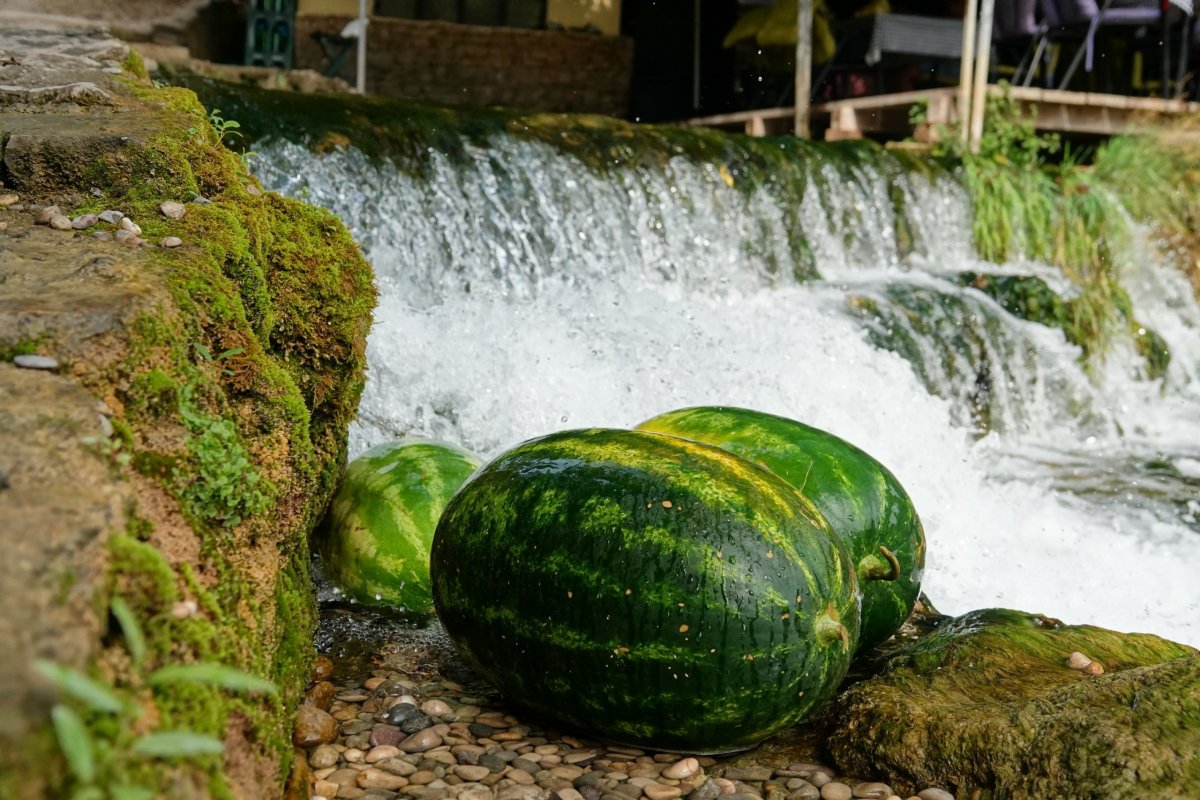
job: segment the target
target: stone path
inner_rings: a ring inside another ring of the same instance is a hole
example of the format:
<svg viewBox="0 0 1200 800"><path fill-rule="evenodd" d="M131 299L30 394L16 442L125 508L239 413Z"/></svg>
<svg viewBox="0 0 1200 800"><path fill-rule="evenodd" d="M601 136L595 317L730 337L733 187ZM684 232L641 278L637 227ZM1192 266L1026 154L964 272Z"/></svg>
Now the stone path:
<svg viewBox="0 0 1200 800"><path fill-rule="evenodd" d="M828 765L784 759L768 745L749 753L720 758L662 753L612 745L564 733L535 720L521 717L509 709L456 658L444 640L426 632L382 648L370 665L343 664L335 675L333 661L320 656L294 730L294 742L302 751L313 798L374 800L456 798L463 800L666 800L683 797L693 800L851 800L855 798L905 800L884 783L839 776ZM954 794L930 787L909 800L953 800Z"/></svg>

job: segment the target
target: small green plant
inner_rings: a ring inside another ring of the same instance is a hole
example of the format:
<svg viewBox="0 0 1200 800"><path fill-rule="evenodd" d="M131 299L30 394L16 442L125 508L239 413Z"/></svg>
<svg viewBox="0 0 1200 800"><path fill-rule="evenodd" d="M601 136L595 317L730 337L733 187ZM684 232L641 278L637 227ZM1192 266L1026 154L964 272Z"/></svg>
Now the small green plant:
<svg viewBox="0 0 1200 800"><path fill-rule="evenodd" d="M56 686L62 699L51 708L51 724L68 768L69 800L150 800L160 795L156 788L144 785L134 776L153 774L153 763L160 760L194 760L221 755L224 743L210 735L186 729L143 731L144 704L137 697L138 689L162 690L184 683L201 683L228 691L277 695L274 683L225 665L209 663L167 665L145 673L146 639L132 608L121 597L112 598L110 609L122 631L132 667L130 686L121 690L53 661L37 660L33 669Z"/></svg>
<svg viewBox="0 0 1200 800"><path fill-rule="evenodd" d="M185 468L175 467L173 475L180 497L191 516L224 529L233 529L245 519L261 513L270 505L272 488L255 469L232 421L202 411L198 396L205 379L199 375L180 389L179 412L189 430L186 446L190 456ZM196 344L196 350L201 360L214 363L226 376L234 373L221 363L242 352L242 348L227 350L214 358L209 350L201 344Z"/></svg>

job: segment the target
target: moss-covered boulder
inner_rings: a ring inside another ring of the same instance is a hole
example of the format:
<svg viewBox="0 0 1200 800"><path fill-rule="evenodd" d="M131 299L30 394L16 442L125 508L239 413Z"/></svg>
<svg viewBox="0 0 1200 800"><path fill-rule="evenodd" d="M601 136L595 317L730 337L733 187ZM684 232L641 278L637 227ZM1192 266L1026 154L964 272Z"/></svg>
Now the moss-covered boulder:
<svg viewBox="0 0 1200 800"><path fill-rule="evenodd" d="M1011 799L1152 797L1200 798L1200 655L1192 648L1149 635L1126 634L1015 611L992 609L944 619L932 634L900 647L886 662L881 673L852 686L839 697L832 712L829 746L837 765L850 773L887 775L892 786L900 790L936 785L956 788L959 798ZM1068 661L1077 652L1103 666L1077 670Z"/></svg>
<svg viewBox="0 0 1200 800"><path fill-rule="evenodd" d="M142 786L163 797L278 797L292 758L291 717L309 673L315 615L306 537L325 507L345 460L346 431L362 390L365 343L374 300L371 271L344 227L332 214L262 191L224 142L232 129L185 90L156 88L124 45L100 33L0 32L0 279L0 362L0 424L0 592L6 597L0 669L0 798L82 796L76 790ZM223 752L162 758L137 739L163 731L189 731L223 742ZM64 231L36 223L37 211L53 204L68 218L119 210L141 233L129 243L117 241L118 225L100 220ZM31 668L35 658L76 670L122 700L112 708ZM60 749L48 723L55 702L75 711L92 746L91 768L81 767L78 731L68 737L76 746ZM167 681L161 668L198 662L208 670ZM28 354L44 356L42 372L22 367ZM271 682L273 691L242 677L246 673ZM170 236L183 243L159 247Z"/></svg>

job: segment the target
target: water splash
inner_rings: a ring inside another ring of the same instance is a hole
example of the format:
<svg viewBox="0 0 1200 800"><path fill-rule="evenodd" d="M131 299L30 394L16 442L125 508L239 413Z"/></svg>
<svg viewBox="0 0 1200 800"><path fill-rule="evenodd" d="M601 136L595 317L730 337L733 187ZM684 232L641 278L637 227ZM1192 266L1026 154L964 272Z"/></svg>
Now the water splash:
<svg viewBox="0 0 1200 800"><path fill-rule="evenodd" d="M1164 336L1175 354L1168 375L1157 381L1137 380L1144 366L1130 342L1120 342L1097 380L1078 367L1079 352L1059 331L1015 318L986 296L953 280L960 271L1040 275L1062 290L1062 277L1042 264L982 264L970 249L967 199L952 177L908 172L887 154L849 164L813 159L799 183L743 191L712 166L674 157L664 168L637 167L603 177L549 146L503 137L455 162L434 152L422 178L374 164L353 150L319 156L283 142L261 146L260 175L269 187L330 207L349 224L377 269L381 297L368 347L369 376L351 444L354 453L401 433L451 440L486 455L552 430L589 426L627 427L671 408L695 404L735 404L790 416L846 437L889 465L912 495L930 538L926 590L944 612L1000 605L1200 644L1199 505L1200 471L1200 312L1185 282L1139 248L1126 273L1138 318Z"/></svg>

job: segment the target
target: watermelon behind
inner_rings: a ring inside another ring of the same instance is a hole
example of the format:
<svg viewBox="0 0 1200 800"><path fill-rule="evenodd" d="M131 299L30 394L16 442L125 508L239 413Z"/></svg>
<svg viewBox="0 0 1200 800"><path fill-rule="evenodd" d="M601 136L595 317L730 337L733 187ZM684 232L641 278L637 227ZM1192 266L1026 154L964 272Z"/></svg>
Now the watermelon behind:
<svg viewBox="0 0 1200 800"><path fill-rule="evenodd" d="M726 407L694 407L669 412L640 424L636 429L680 436L717 446L767 468L803 492L823 514L833 532L842 538L854 560L863 596L860 648L868 648L889 638L909 616L919 594L925 559L925 539L922 524L909 497L895 476L872 456L845 440L819 429L791 419L742 408Z"/></svg>
<svg viewBox="0 0 1200 800"><path fill-rule="evenodd" d="M561 432L523 443L484 466L451 500L438 526L430 562L438 618L466 660L511 702L566 726L623 744L690 752L731 752L749 747L801 719L833 693L847 671L859 624L859 595L850 557L812 504L779 477L722 449L676 437L636 431L592 429Z"/></svg>
<svg viewBox="0 0 1200 800"><path fill-rule="evenodd" d="M429 580L429 552L437 522L450 498L479 465L479 459L466 451L447 443L411 438L381 444L363 453L348 466L344 479L333 499L320 549L327 574L350 599L368 604L392 606L423 615L433 612Z"/></svg>

